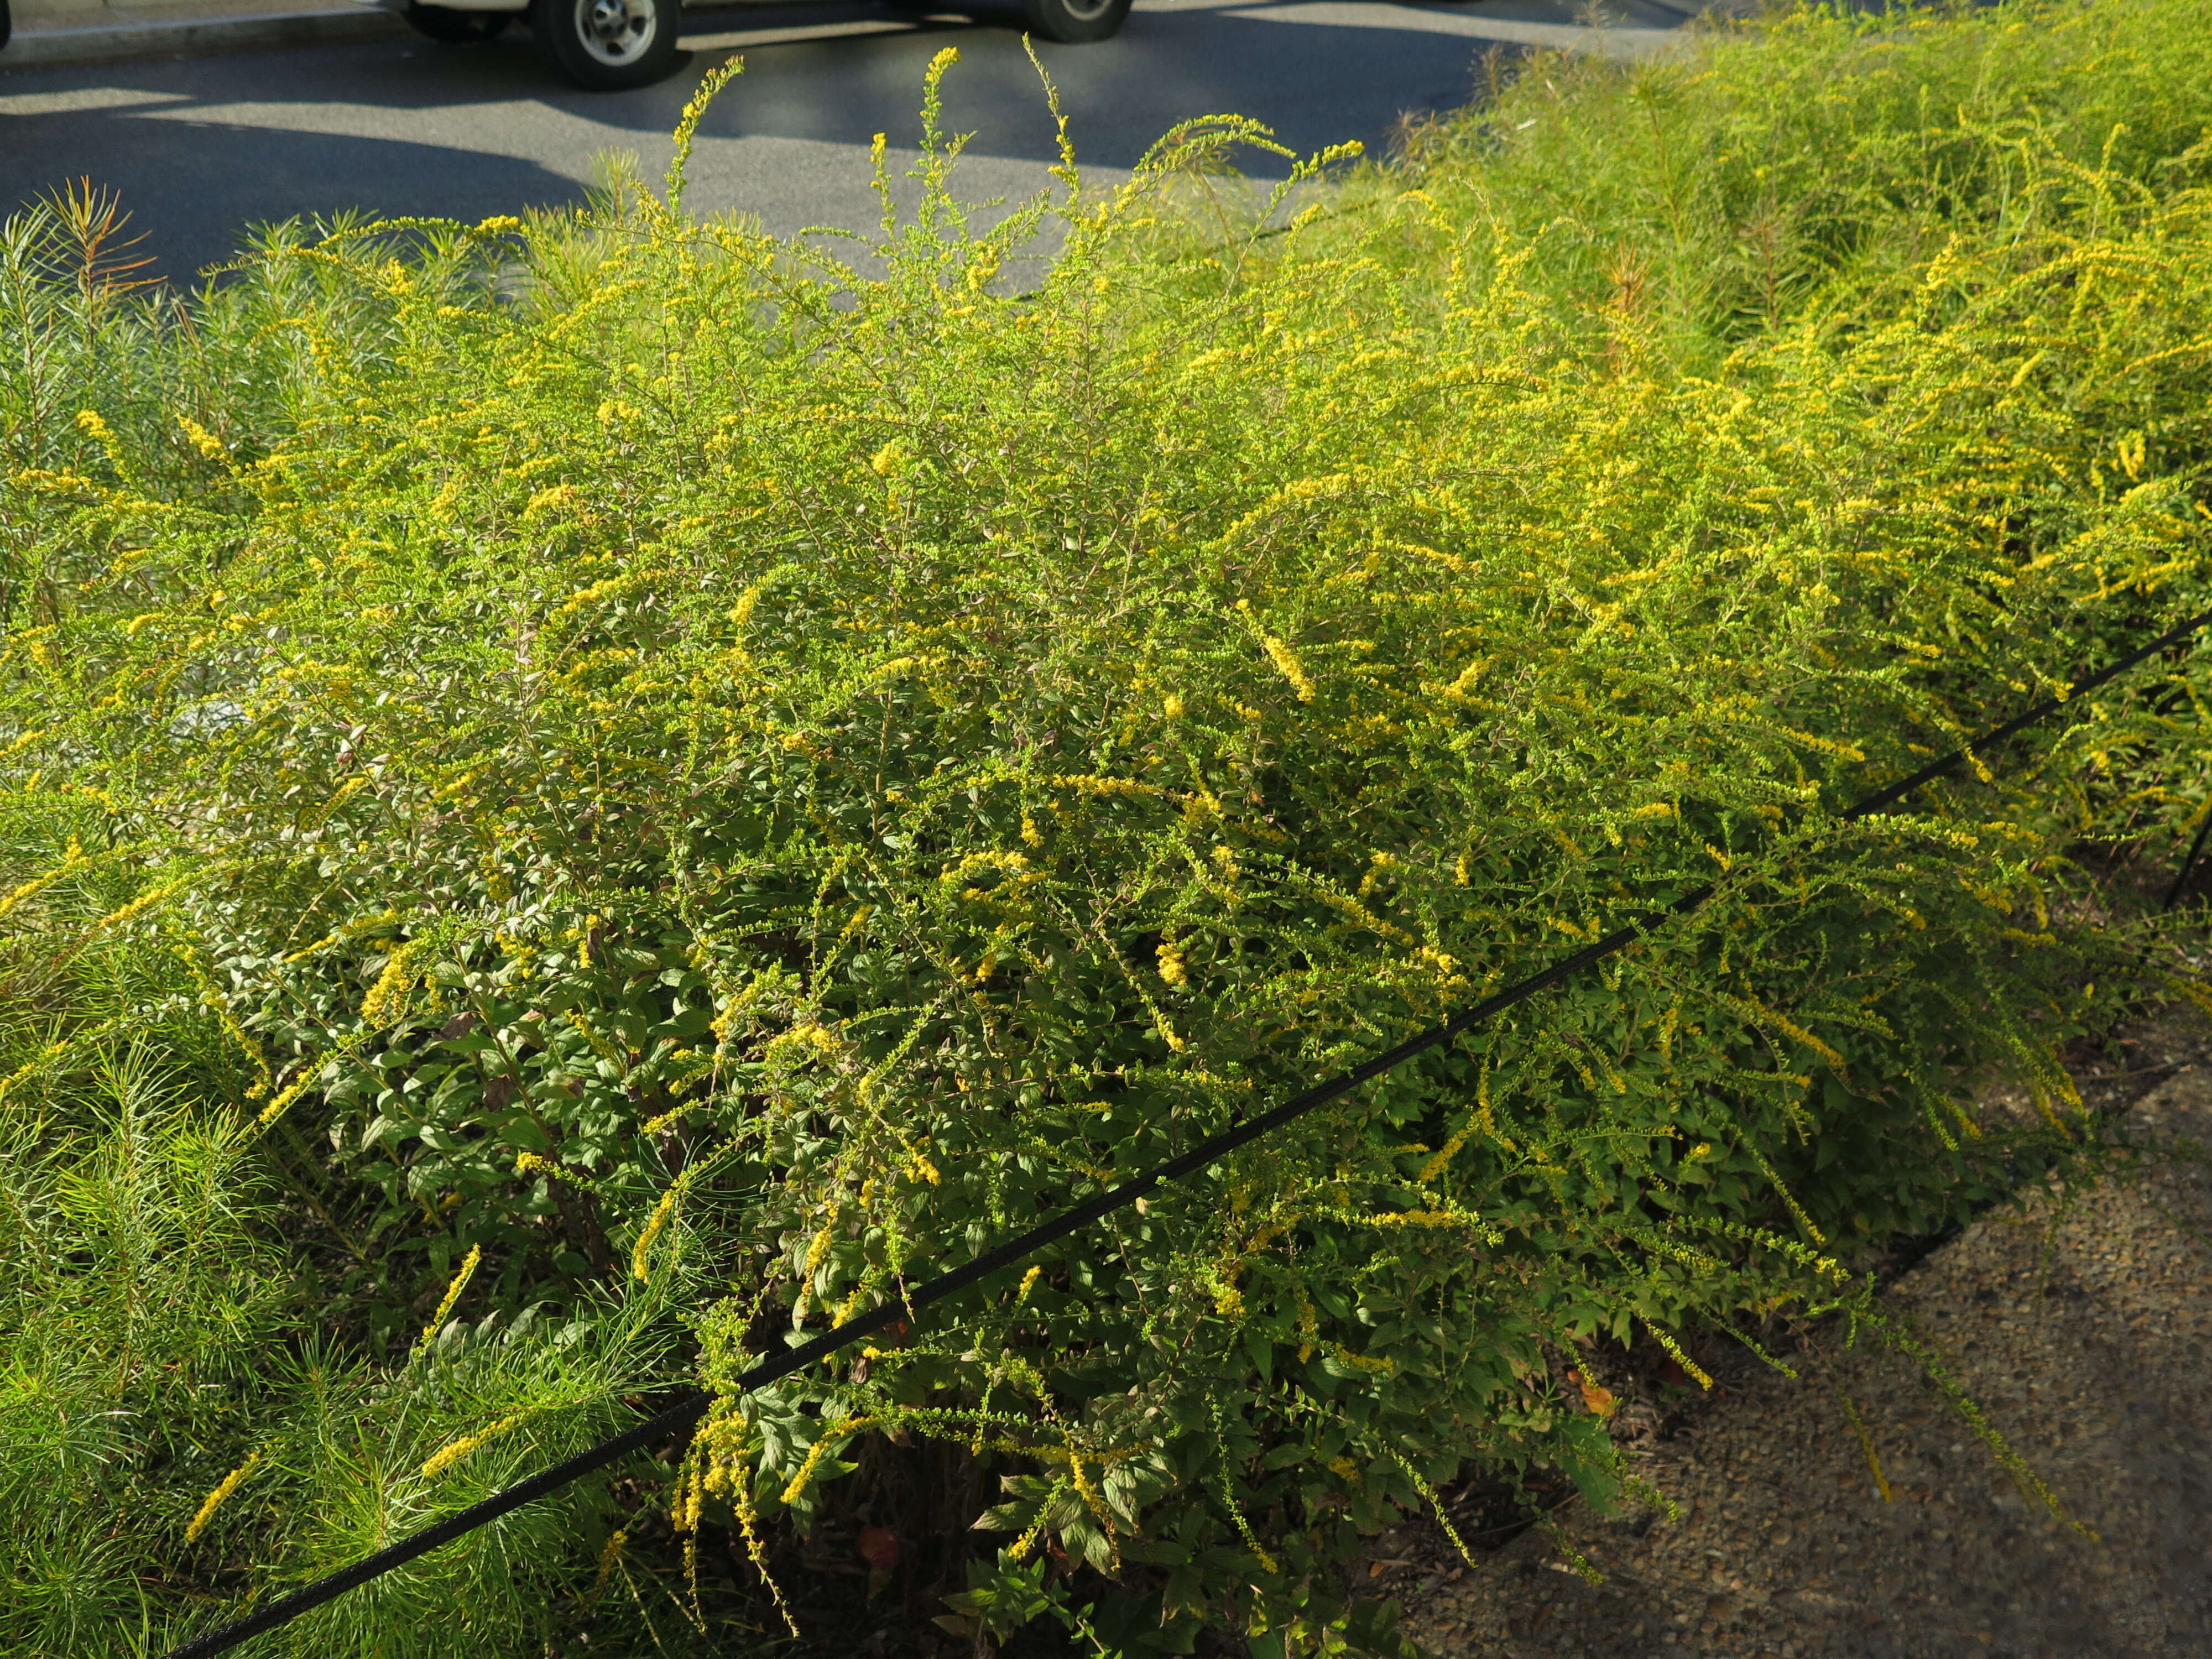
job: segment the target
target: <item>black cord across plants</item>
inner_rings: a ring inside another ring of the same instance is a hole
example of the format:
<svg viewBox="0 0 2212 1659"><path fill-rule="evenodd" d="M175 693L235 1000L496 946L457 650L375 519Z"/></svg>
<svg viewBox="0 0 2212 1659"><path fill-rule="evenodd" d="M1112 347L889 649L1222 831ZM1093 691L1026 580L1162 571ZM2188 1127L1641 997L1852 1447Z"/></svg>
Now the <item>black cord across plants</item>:
<svg viewBox="0 0 2212 1659"><path fill-rule="evenodd" d="M1058 1214L978 1257L747 1370L736 1379L738 1389L747 1393L799 1371L820 1358L934 1304L1171 1182L1192 1176L1243 1146L1354 1091L1416 1055L1440 1046L1644 939L1656 926L1699 908L1716 890L1709 882L1399 1044L1272 1109L1206 1139L1187 1152ZM584 1475L690 1429L705 1415L717 1396L694 1390L656 1415L363 1559L170 1651L163 1659L210 1659L569 1484ZM2208 610L2072 685L2065 696L2047 699L1909 775L1864 798L1838 815L1847 823L1876 814L1966 764L1971 756L2027 729L2148 659L2212 625Z"/></svg>

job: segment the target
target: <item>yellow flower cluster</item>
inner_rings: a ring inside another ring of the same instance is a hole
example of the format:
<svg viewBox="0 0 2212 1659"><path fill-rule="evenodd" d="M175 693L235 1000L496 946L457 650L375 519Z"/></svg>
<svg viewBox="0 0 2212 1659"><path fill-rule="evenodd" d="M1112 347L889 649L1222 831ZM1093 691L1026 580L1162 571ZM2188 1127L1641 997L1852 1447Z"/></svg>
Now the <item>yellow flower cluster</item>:
<svg viewBox="0 0 2212 1659"><path fill-rule="evenodd" d="M196 1541L210 1522L218 1510L232 1495L263 1459L263 1453L257 1449L242 1463L228 1474L204 1500L186 1526L184 1534L187 1542Z"/></svg>
<svg viewBox="0 0 2212 1659"><path fill-rule="evenodd" d="M396 944L387 955L377 977L362 1003L359 1012L362 1023L370 1030L381 1030L397 1020L404 1012L406 997L412 985L411 961L422 946L419 941L411 940Z"/></svg>
<svg viewBox="0 0 2212 1659"><path fill-rule="evenodd" d="M652 1246L673 1215L690 1173L688 1169L670 1183L653 1208L633 1249L631 1271L633 1280L642 1283L649 1279L647 1264Z"/></svg>
<svg viewBox="0 0 2212 1659"><path fill-rule="evenodd" d="M432 1479L494 1440L508 1433L527 1420L535 1413L526 1410L497 1419L482 1431L454 1440L435 1452L422 1464L418 1472L422 1479Z"/></svg>
<svg viewBox="0 0 2212 1659"><path fill-rule="evenodd" d="M419 1354L427 1350L442 1328L481 1262L482 1247L472 1243L459 1267L451 1279L436 1310L422 1328L415 1351Z"/></svg>

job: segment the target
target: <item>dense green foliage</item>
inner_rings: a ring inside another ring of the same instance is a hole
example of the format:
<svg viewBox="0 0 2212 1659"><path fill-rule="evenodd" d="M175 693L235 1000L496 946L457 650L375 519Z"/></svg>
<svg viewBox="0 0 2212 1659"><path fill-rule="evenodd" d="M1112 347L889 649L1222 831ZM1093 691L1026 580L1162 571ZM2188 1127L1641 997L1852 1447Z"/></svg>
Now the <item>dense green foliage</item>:
<svg viewBox="0 0 2212 1659"><path fill-rule="evenodd" d="M1109 1649L1185 1650L1209 1623L1269 1655L1393 1643L1337 1571L1360 1537L1464 1465L1559 1468L1604 1504L1622 1472L1564 1356L1863 1297L1851 1261L1892 1234L1929 1231L2080 1145L2056 1048L2156 972L2081 849L2171 846L2206 798L2191 672L2150 670L1910 814L1840 823L1850 799L2205 600L2212 19L2199 0L1859 20L1795 15L1629 70L1547 58L1393 162L1333 181L1287 235L1205 241L1184 207L1249 130L1218 123L1176 134L1126 188L1061 192L971 236L933 144L924 210L853 270L623 188L586 216L285 235L188 303L120 294L58 211L15 221L1 253L7 971L4 1463L7 1640L44 1653L117 1651L232 1595L319 1569L602 1428L684 1343L711 1382L1351 1061L1699 883L1715 902L1614 963L871 1349L718 1413L649 1501L684 1537L825 1525L854 1468L933 1441L1006 1483L952 1624L995 1635L1048 1607ZM630 1640L677 1556L597 1487L306 1626L301 1651L432 1652L542 1643L593 1615ZM2001 1066L2039 1093L2047 1130L1977 1123L1965 1085ZM1049 218L1065 249L1036 295L1003 293L1008 254ZM208 1490L249 1456L248 1476L183 1540Z"/></svg>

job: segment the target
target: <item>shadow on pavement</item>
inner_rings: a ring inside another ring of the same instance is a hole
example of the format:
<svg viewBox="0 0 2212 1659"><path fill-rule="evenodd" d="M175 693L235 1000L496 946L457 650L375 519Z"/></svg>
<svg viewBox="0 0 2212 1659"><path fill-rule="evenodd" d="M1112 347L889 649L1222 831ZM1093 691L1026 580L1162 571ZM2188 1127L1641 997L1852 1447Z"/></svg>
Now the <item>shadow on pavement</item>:
<svg viewBox="0 0 2212 1659"><path fill-rule="evenodd" d="M0 210L81 175L118 189L168 275L183 278L229 255L246 224L350 208L468 219L581 200L600 152L629 149L656 175L668 155L667 135L702 73L733 52L704 50L660 85L623 94L585 94L557 80L520 29L475 48L387 42L0 73ZM1479 58L1515 28L1571 24L1566 7L1520 0L1461 4L1360 4L1352 0L1164 0L1139 8L1119 38L1094 46L1039 47L1060 92L1085 166L1125 170L1169 127L1195 114L1237 112L1271 124L1286 145L1303 153L1350 137L1378 149L1404 113L1460 106L1476 94ZM746 70L708 115L692 168L694 208L751 212L778 232L825 222L873 224L865 151L875 132L888 133L895 155L918 143L921 74L935 52L954 44L963 60L945 82L947 128L975 134L963 181L972 196L1019 195L1040 186L1055 150L1044 97L1015 30L991 23L934 22L898 31L744 46ZM887 14L863 0L694 13L687 33L862 24ZM1637 22L1674 21L1672 12L1639 5ZM1281 162L1255 155L1253 173L1279 177Z"/></svg>

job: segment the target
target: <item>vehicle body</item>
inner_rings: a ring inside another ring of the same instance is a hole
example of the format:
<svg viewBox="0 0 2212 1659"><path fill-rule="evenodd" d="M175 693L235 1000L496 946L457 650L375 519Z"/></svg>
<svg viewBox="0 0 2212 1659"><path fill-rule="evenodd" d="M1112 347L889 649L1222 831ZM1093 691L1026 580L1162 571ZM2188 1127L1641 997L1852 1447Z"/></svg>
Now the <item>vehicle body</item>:
<svg viewBox="0 0 2212 1659"><path fill-rule="evenodd" d="M526 19L542 49L570 79L589 89L619 89L645 85L669 73L677 58L682 0L401 0L396 8L411 26L431 40L454 44L489 40L517 19ZM1018 9L1024 26L1035 35L1065 42L1095 41L1116 33L1129 11L1131 0L1006 0L1008 9ZM933 0L887 0L896 9L920 12L967 9L957 1L948 8Z"/></svg>

